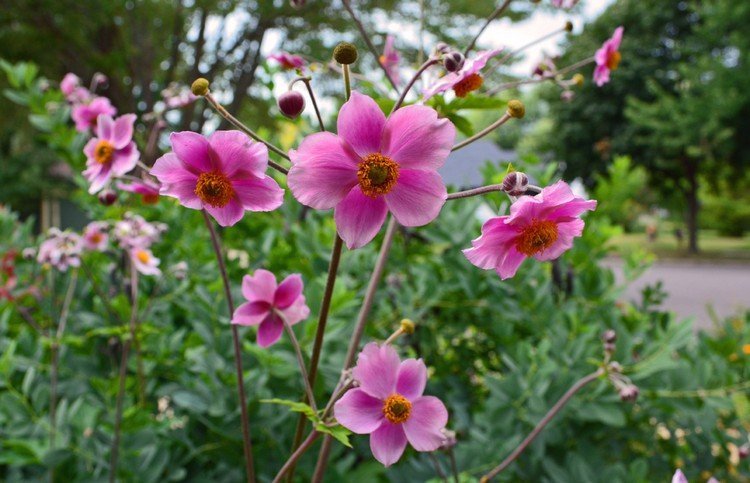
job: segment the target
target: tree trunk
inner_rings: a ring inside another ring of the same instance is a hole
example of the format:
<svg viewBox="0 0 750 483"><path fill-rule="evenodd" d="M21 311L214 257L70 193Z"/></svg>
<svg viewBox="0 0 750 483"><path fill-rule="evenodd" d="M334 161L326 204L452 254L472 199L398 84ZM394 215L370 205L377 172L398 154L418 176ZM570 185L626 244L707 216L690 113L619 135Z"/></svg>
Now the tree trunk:
<svg viewBox="0 0 750 483"><path fill-rule="evenodd" d="M694 160L685 160L686 176L688 183L688 188L685 193L687 205L686 220L688 235L688 253L695 254L699 253L698 240L698 214L699 210L698 193L697 162Z"/></svg>

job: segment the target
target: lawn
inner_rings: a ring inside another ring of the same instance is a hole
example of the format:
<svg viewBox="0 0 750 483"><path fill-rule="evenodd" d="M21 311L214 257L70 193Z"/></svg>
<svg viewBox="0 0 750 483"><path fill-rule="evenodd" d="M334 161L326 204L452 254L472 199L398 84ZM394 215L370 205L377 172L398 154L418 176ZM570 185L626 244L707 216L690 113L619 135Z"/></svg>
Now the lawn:
<svg viewBox="0 0 750 483"><path fill-rule="evenodd" d="M622 233L613 237L609 242L613 252L621 254L629 253L638 249L644 249L662 258L685 258L708 259L750 260L750 236L746 235L742 238L721 236L711 230L700 230L699 235L699 243L700 253L696 255L687 253L687 241L685 236L680 244L671 232L660 232L654 241L649 241L646 233Z"/></svg>

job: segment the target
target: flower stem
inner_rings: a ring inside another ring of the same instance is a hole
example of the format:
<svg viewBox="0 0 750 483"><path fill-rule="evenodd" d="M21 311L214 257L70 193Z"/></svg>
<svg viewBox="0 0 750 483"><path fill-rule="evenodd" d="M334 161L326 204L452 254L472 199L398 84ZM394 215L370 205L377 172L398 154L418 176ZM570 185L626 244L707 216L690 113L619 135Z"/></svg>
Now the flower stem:
<svg viewBox="0 0 750 483"><path fill-rule="evenodd" d="M351 96L351 81L350 70L349 65L343 63L342 68L343 77L345 88L345 96L346 100L349 100Z"/></svg>
<svg viewBox="0 0 750 483"><path fill-rule="evenodd" d="M468 55L474 47L478 39L489 25L493 21L501 15L508 7L512 0L506 0L503 4L496 8L490 16L486 20L484 24L472 40L467 47L464 52L464 56L468 56Z"/></svg>
<svg viewBox="0 0 750 483"><path fill-rule="evenodd" d="M480 483L486 483L509 466L533 441L545 427L559 412L575 394L588 384L598 379L604 372L601 368L598 370L580 379L572 386L568 390L553 406L532 431L513 451L507 458L480 479Z"/></svg>
<svg viewBox="0 0 750 483"><path fill-rule="evenodd" d="M459 473L458 471L457 464L454 452L453 453L453 448L449 448L447 452L449 457L451 468L453 475L454 479L454 483L459 483L460 481Z"/></svg>
<svg viewBox="0 0 750 483"><path fill-rule="evenodd" d="M439 478L445 483L447 483L447 479L445 473L444 473L439 461L433 451L427 453L434 467Z"/></svg>
<svg viewBox="0 0 750 483"><path fill-rule="evenodd" d="M514 88L523 85L541 83L550 80L554 80L555 77L561 76L585 66L595 61L594 56L575 63L557 71L552 76L537 78L539 79L529 79L501 84L495 88L491 89L486 92L487 95L493 95L508 89Z"/></svg>
<svg viewBox="0 0 750 483"><path fill-rule="evenodd" d="M325 131L325 126L320 113L314 92L311 85L311 79L308 77L302 80L305 85L312 102L319 124L321 131Z"/></svg>
<svg viewBox="0 0 750 483"><path fill-rule="evenodd" d="M491 73L498 67L502 66L506 62L513 57L519 53L530 47L546 40L560 33L567 31L567 24L566 26L548 33L516 49L508 53L495 62L489 67L486 70L486 72Z"/></svg>
<svg viewBox="0 0 750 483"><path fill-rule="evenodd" d="M467 190L451 193L448 194L447 199L450 200L466 198L480 195L493 192L503 191L502 184L495 184Z"/></svg>
<svg viewBox="0 0 750 483"><path fill-rule="evenodd" d="M302 455L313 443L321 433L313 430L304 441L300 445L278 472L273 481L273 483L278 483L291 468L295 465L297 461Z"/></svg>
<svg viewBox="0 0 750 483"><path fill-rule="evenodd" d="M406 96L413 86L418 79L423 74L426 69L435 64L439 63L439 59L435 58L429 58L415 73L403 90L398 100L390 112L393 113L402 106Z"/></svg>
<svg viewBox="0 0 750 483"><path fill-rule="evenodd" d="M299 365L303 383L303 386L305 390L308 402L313 411L317 413L317 407L315 401L314 394L311 386L300 346L292 327L289 323L285 316L278 311L276 311L276 315L281 319L285 330L286 331L292 345Z"/></svg>
<svg viewBox="0 0 750 483"><path fill-rule="evenodd" d="M464 147L487 135L505 123L513 117L506 112L502 117L493 123L483 130L477 133L452 147L451 151L455 151Z"/></svg>
<svg viewBox="0 0 750 483"><path fill-rule="evenodd" d="M248 483L253 483L256 481L253 461L249 422L244 384L242 365L242 356L237 325L231 325L235 360L235 369L237 378L238 392L238 397L240 406L244 456L245 462L246 475ZM222 279L230 318L231 318L234 312L234 305L220 241L208 213L204 209L203 213L206 224L210 233L212 245L214 250Z"/></svg>

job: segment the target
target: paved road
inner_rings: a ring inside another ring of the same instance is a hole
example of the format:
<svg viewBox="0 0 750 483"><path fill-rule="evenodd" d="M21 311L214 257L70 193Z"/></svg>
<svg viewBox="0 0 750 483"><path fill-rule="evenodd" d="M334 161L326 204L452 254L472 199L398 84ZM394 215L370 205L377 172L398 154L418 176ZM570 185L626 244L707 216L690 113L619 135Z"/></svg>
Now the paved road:
<svg viewBox="0 0 750 483"><path fill-rule="evenodd" d="M722 318L736 314L744 308L750 308L750 264L722 262L718 263L672 260L656 262L634 283L627 290L624 297L628 300L640 300L640 289L661 280L665 291L669 294L664 303L664 308L676 312L681 318L695 316L696 328L701 329L709 328L713 325L707 308L712 307L716 314ZM622 262L616 258L606 259L605 264L614 270L618 282L623 282Z"/></svg>

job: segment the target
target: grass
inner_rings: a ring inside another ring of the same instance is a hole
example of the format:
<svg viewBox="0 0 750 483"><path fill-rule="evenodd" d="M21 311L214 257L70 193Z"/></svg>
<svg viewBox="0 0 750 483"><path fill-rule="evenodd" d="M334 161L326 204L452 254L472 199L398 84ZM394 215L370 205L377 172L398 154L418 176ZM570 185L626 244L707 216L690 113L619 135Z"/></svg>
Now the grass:
<svg viewBox="0 0 750 483"><path fill-rule="evenodd" d="M645 250L654 254L659 258L677 258L714 260L718 259L750 261L750 235L739 238L720 236L716 232L708 230L700 230L698 241L700 253L696 255L687 253L687 233L683 238L682 244L678 244L677 240L671 232L659 232L655 241L649 241L646 233L623 233L614 237L609 241L612 252L623 255L638 250Z"/></svg>

